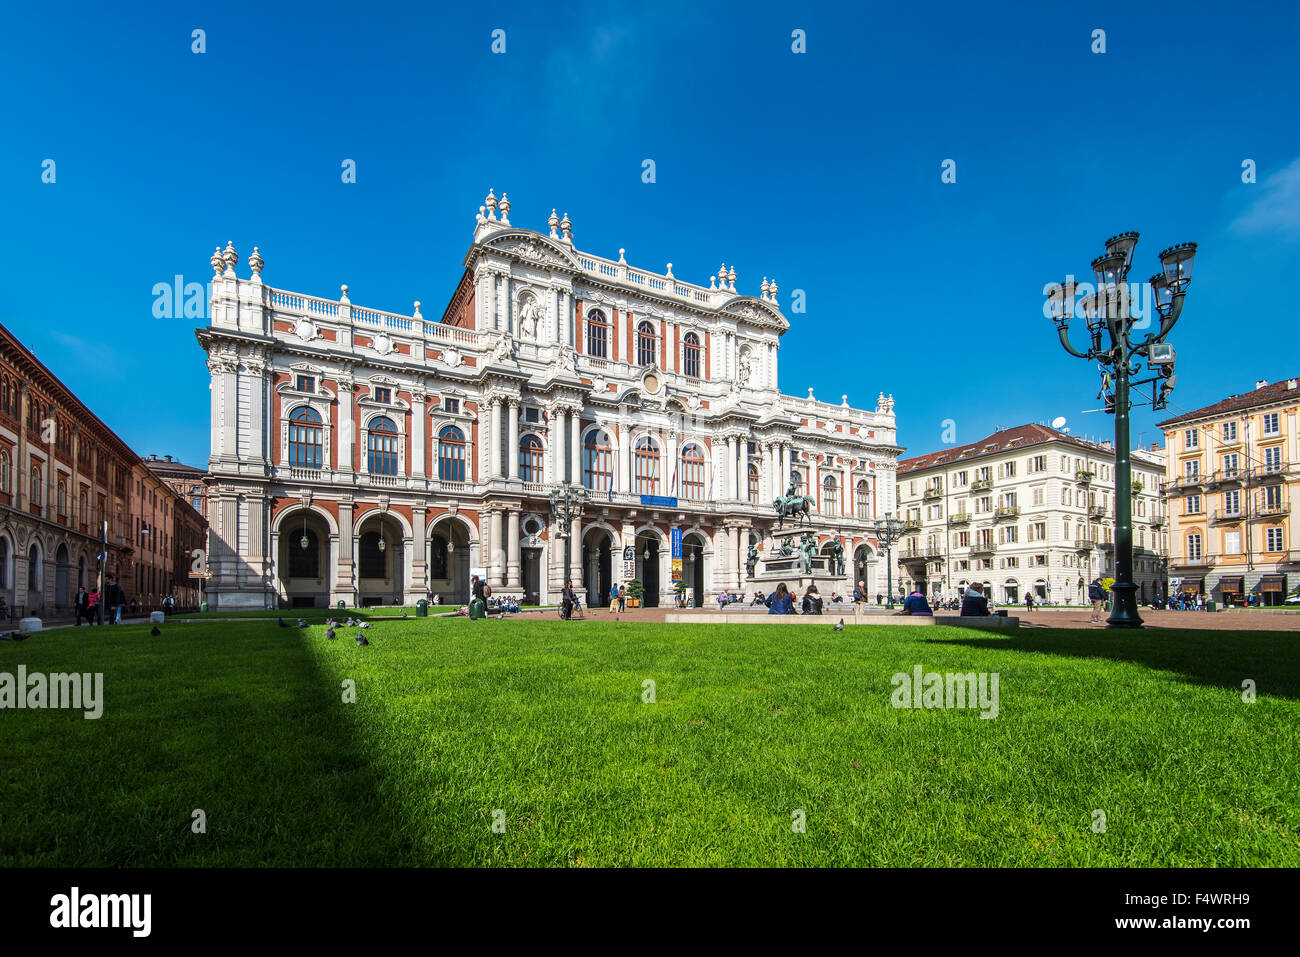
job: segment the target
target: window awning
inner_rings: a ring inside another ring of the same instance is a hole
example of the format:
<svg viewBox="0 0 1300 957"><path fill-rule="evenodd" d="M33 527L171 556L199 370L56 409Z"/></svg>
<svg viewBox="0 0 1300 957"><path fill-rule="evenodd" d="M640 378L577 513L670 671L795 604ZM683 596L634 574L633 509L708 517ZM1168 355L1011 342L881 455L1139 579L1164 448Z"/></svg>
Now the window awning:
<svg viewBox="0 0 1300 957"><path fill-rule="evenodd" d="M1185 578L1177 588L1176 593L1186 592L1193 595L1201 593L1203 589L1204 578Z"/></svg>
<svg viewBox="0 0 1300 957"><path fill-rule="evenodd" d="M1285 592L1286 575L1277 575L1265 575L1261 578L1260 585L1261 592Z"/></svg>
<svg viewBox="0 0 1300 957"><path fill-rule="evenodd" d="M1220 578L1219 585L1222 591L1233 593L1242 593L1244 581L1244 576L1225 576Z"/></svg>

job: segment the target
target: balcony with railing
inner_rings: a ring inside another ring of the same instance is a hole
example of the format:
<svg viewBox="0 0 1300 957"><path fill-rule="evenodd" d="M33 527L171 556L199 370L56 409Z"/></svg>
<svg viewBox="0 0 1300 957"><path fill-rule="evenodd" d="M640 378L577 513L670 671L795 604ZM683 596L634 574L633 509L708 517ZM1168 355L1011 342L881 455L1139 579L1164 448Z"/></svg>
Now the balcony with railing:
<svg viewBox="0 0 1300 957"><path fill-rule="evenodd" d="M1255 514L1251 516L1252 520L1272 520L1289 514L1289 502L1278 502L1270 504L1263 504L1258 507Z"/></svg>
<svg viewBox="0 0 1300 957"><path fill-rule="evenodd" d="M949 518L949 524L954 526L959 525L966 525L970 523L971 519L971 514L964 512L952 514Z"/></svg>
<svg viewBox="0 0 1300 957"><path fill-rule="evenodd" d="M1090 505L1088 508L1087 513L1090 519L1101 519L1105 518L1107 513L1106 506L1102 505Z"/></svg>
<svg viewBox="0 0 1300 957"><path fill-rule="evenodd" d="M1219 509L1217 508L1213 510L1210 521L1213 523L1224 523L1239 522L1245 517L1243 512L1240 508L1232 509Z"/></svg>
<svg viewBox="0 0 1300 957"><path fill-rule="evenodd" d="M1076 551L1092 551L1097 543L1088 538L1074 538L1074 547Z"/></svg>
<svg viewBox="0 0 1300 957"><path fill-rule="evenodd" d="M977 479L972 482L970 487L974 491L993 488L994 480L990 478L983 478L981 479Z"/></svg>
<svg viewBox="0 0 1300 957"><path fill-rule="evenodd" d="M1214 567L1217 562L1217 556L1212 554L1206 554L1193 558L1170 559L1170 570L1175 571L1185 569L1200 569Z"/></svg>
<svg viewBox="0 0 1300 957"><path fill-rule="evenodd" d="M995 553L997 549L996 543L990 542L976 542L970 546L970 553L972 556L981 555L986 555Z"/></svg>
<svg viewBox="0 0 1300 957"><path fill-rule="evenodd" d="M1264 463L1253 468L1251 474L1254 479L1261 482L1283 481L1288 473L1295 467L1284 461Z"/></svg>
<svg viewBox="0 0 1300 957"><path fill-rule="evenodd" d="M923 498L926 500L933 500L942 498L943 494L943 488L936 486L931 486L924 489L923 494Z"/></svg>
<svg viewBox="0 0 1300 957"><path fill-rule="evenodd" d="M1087 470L1077 470L1075 474L1075 479L1078 484L1086 485L1090 485L1095 476L1094 472Z"/></svg>
<svg viewBox="0 0 1300 957"><path fill-rule="evenodd" d="M994 520L1014 519L1019 517L1021 511L1019 505L1003 505L996 508L994 514Z"/></svg>
<svg viewBox="0 0 1300 957"><path fill-rule="evenodd" d="M1172 494L1178 494L1190 490L1200 490L1205 481L1199 472L1195 472L1176 477L1167 483L1167 493Z"/></svg>
<svg viewBox="0 0 1300 957"><path fill-rule="evenodd" d="M922 520L918 518L911 518L903 520L903 528L905 532L919 530L922 525Z"/></svg>
<svg viewBox="0 0 1300 957"><path fill-rule="evenodd" d="M1245 480L1246 472L1240 468L1218 469L1207 476L1203 483L1207 487L1214 487L1223 485L1240 484Z"/></svg>

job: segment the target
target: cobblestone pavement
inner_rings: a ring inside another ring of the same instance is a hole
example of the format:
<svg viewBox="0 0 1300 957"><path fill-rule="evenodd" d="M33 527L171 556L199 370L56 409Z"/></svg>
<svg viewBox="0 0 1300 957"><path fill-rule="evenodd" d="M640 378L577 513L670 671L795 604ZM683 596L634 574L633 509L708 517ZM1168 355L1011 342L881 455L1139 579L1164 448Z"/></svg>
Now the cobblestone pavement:
<svg viewBox="0 0 1300 957"><path fill-rule="evenodd" d="M1236 609L1211 613L1207 612L1157 611L1143 609L1140 613L1146 627L1166 629L1201 629L1239 631L1300 631L1300 610L1278 612ZM1022 626L1054 628L1105 628L1104 624L1094 624L1090 622L1091 612L1087 609L1074 609L1026 612L1022 609L1007 609L1009 614L1020 618ZM663 622L668 613L689 614L705 621L716 613L716 609L631 608L617 616L620 621L642 622ZM831 618L846 617L846 623L852 623L852 605L832 605L827 607L823 617ZM609 621L614 618L605 607L585 610L587 620ZM743 610L738 604L727 608L731 614ZM548 617L557 617L557 612L542 613Z"/></svg>

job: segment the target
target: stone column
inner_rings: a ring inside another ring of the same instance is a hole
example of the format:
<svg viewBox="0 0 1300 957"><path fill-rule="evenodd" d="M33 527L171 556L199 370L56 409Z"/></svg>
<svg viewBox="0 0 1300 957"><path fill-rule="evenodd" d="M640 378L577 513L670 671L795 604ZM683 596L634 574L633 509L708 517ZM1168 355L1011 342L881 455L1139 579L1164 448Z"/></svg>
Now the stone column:
<svg viewBox="0 0 1300 957"><path fill-rule="evenodd" d="M332 603L343 600L350 605L354 605L356 600L354 585L354 503L350 500L344 500L339 502L339 531L337 541L337 552L336 591L332 599Z"/></svg>
<svg viewBox="0 0 1300 957"><path fill-rule="evenodd" d="M714 573L714 584L716 588L728 588L731 579L730 568L730 559L733 551L731 547L732 533L729 527L723 525L715 528L714 539L715 566Z"/></svg>
<svg viewBox="0 0 1300 957"><path fill-rule="evenodd" d="M412 394L412 440L408 453L412 466L411 473L413 477L422 479L426 477L425 462L427 441L426 440L426 428L427 424L426 409L427 396L422 393L416 392Z"/></svg>
<svg viewBox="0 0 1300 957"><path fill-rule="evenodd" d="M519 479L519 418L520 400L516 397L511 397L505 407L507 418L507 431L508 435L506 476L512 480Z"/></svg>
<svg viewBox="0 0 1300 957"><path fill-rule="evenodd" d="M852 460L846 460L843 469L843 490L841 498L841 515L856 517L856 498L852 480Z"/></svg>
<svg viewBox="0 0 1300 957"><path fill-rule="evenodd" d="M679 472L678 434L674 431L670 431L665 437L664 445L663 445L666 463L666 467L663 472L664 495L680 495L680 485L682 478Z"/></svg>
<svg viewBox="0 0 1300 957"><path fill-rule="evenodd" d="M576 520L571 523L570 530L570 567L566 576L570 578L575 582L575 592L579 588L582 577L582 543L580 537L580 522ZM564 553L561 549L561 561Z"/></svg>
<svg viewBox="0 0 1300 957"><path fill-rule="evenodd" d="M338 384L339 418L339 434L337 438L337 453L338 471L348 473L353 472L353 450L354 436L353 423L354 393L355 383L350 379L340 379Z"/></svg>
<svg viewBox="0 0 1300 957"><path fill-rule="evenodd" d="M520 514L517 508L511 508L508 517L508 529L506 562L507 572L507 587L520 588Z"/></svg>
<svg viewBox="0 0 1300 957"><path fill-rule="evenodd" d="M631 493L634 489L632 477L632 444L630 424L621 423L619 427L618 454L618 475L615 489Z"/></svg>
<svg viewBox="0 0 1300 957"><path fill-rule="evenodd" d="M575 484L582 484L581 462L580 455L580 412L576 409L570 411L570 443L571 469L570 473L571 481Z"/></svg>
<svg viewBox="0 0 1300 957"><path fill-rule="evenodd" d="M491 556L487 571L489 583L496 585L505 585L505 560L502 509L496 508L491 511Z"/></svg>
<svg viewBox="0 0 1300 957"><path fill-rule="evenodd" d="M502 477L501 459L502 413L502 400L493 396L490 400L489 449L490 459L489 474L490 480Z"/></svg>
<svg viewBox="0 0 1300 957"><path fill-rule="evenodd" d="M734 497L735 483L736 441L735 436L727 435L726 440L726 451L723 499L729 499Z"/></svg>
<svg viewBox="0 0 1300 957"><path fill-rule="evenodd" d="M426 597L428 592L427 571L428 546L426 537L427 511L425 505L415 505L412 510L412 552L408 566L410 570L406 602L412 603Z"/></svg>

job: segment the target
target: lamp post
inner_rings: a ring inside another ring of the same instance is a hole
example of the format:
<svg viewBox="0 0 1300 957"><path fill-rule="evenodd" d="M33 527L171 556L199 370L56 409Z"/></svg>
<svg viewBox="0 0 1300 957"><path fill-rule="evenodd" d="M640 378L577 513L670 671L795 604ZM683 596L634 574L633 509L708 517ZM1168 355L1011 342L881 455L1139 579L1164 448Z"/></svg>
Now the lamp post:
<svg viewBox="0 0 1300 957"><path fill-rule="evenodd" d="M900 519L894 518L891 512L886 512L884 519L877 520L870 528L877 540L878 544L886 550L887 556L887 585L886 592L888 608L892 609L894 605L894 598L892 590L892 546L903 535L905 523Z"/></svg>
<svg viewBox="0 0 1300 957"><path fill-rule="evenodd" d="M1180 317L1196 251L1196 243L1183 243L1167 248L1158 255L1163 270L1150 278L1155 313L1161 322L1158 329L1135 342L1131 333L1150 325L1149 316L1137 325L1129 310L1130 297L1127 279L1139 233L1126 231L1105 241L1106 253L1091 262L1097 286L1078 303L1085 317L1089 338L1087 351L1076 350L1069 341L1069 322L1073 318L1076 283L1068 276L1065 284L1051 284L1049 315L1056 324L1062 347L1073 356L1097 362L1102 370L1102 385L1099 395L1115 418L1116 492L1116 565L1113 610L1107 621L1109 627L1141 627L1132 572L1130 388L1152 384L1151 404L1154 411L1164 407L1175 383L1173 347L1164 342ZM1133 382L1132 377L1141 374L1143 358L1155 375L1149 379Z"/></svg>
<svg viewBox="0 0 1300 957"><path fill-rule="evenodd" d="M558 535L564 542L564 569L563 580L568 580L571 566L571 540L570 529L573 523L580 515L582 506L588 497L588 490L584 487L566 481L552 488L549 494L551 514L558 524Z"/></svg>

